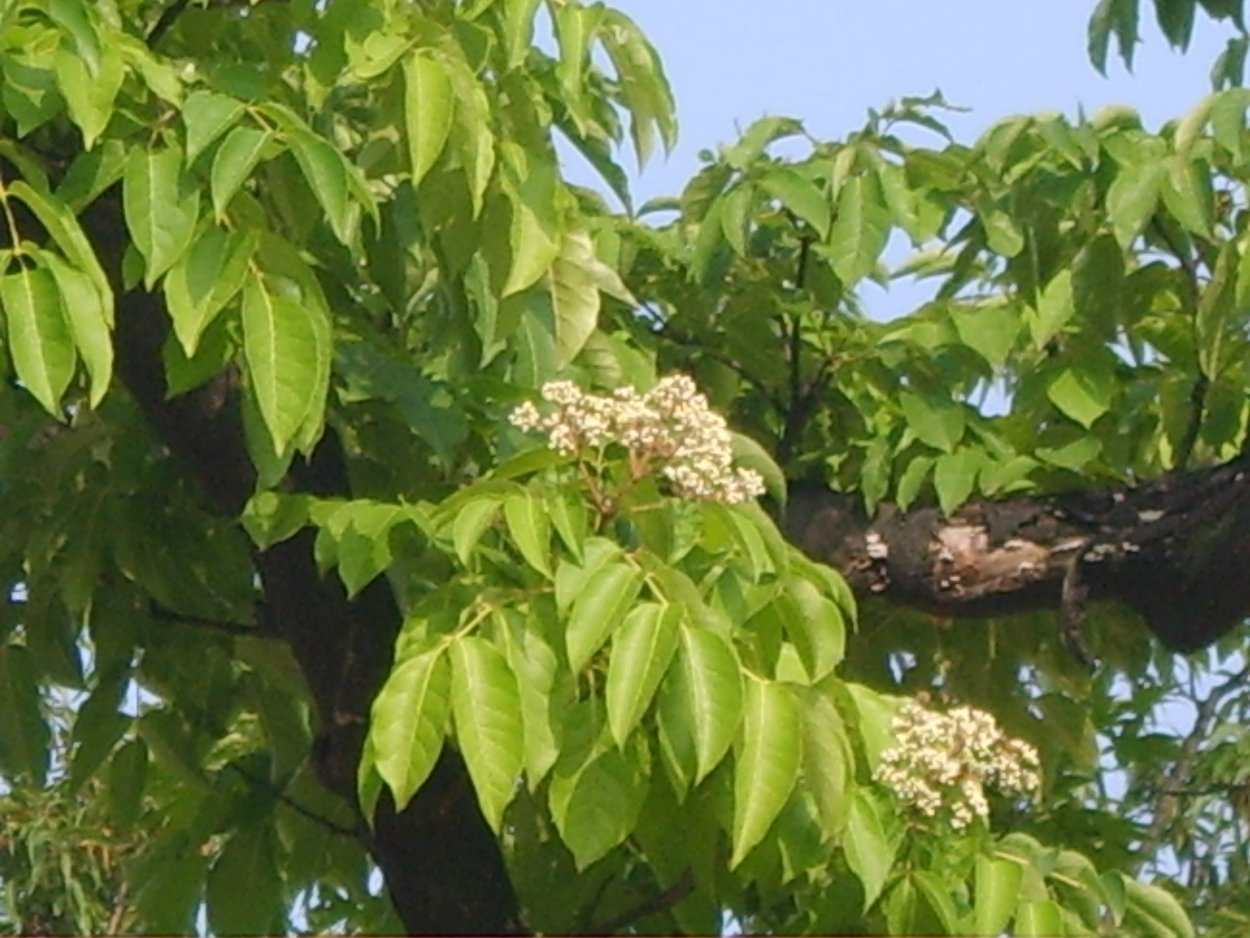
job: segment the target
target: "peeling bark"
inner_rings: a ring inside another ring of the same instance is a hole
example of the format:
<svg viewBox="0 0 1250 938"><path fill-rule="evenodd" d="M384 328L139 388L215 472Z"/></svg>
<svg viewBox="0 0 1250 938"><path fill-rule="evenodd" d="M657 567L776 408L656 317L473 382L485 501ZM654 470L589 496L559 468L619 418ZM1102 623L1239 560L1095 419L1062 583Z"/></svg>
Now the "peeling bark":
<svg viewBox="0 0 1250 938"><path fill-rule="evenodd" d="M810 555L839 569L860 596L875 596L951 618L999 616L1041 609L1059 610L1066 627L1079 626L1084 600L1113 600L1134 609L1167 648L1189 652L1211 644L1240 623L1250 609L1250 456L1243 456L1224 465L1133 485L1049 496L968 502L947 519L935 507L904 511L886 503L870 520L859 507L860 498L805 484L792 485L785 526L788 537Z"/></svg>

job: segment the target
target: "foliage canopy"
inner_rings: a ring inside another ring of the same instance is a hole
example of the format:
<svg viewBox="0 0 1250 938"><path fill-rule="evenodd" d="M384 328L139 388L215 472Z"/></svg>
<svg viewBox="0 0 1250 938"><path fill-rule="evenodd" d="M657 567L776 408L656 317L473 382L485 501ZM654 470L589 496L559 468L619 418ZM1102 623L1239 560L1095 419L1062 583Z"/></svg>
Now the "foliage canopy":
<svg viewBox="0 0 1250 938"><path fill-rule="evenodd" d="M966 144L945 129L940 95L891 103L842 140L813 140L795 118L765 117L713 154L679 196L634 208L620 149L643 161L676 139L674 107L657 52L624 12L595 2L520 0L0 0L0 302L5 328L0 414L0 570L7 595L0 642L0 927L13 931L189 933L203 908L212 933L611 931L719 932L728 914L749 931L945 934L1242 934L1250 917L1246 634L1235 629L1187 660L1155 645L1136 617L1111 604L1089 611L1093 674L1062 643L1054 609L972 622L911 608L900 584L882 601L790 544L769 512L753 502L682 497L659 457L614 441L551 449L509 419L559 378L601 395L686 373L735 432L707 431L761 478L780 513L790 479L850 492L867 514L936 507L949 518L971 502L1134 484L1242 458L1250 413L1249 92L1238 86L1246 42L1239 3L1155 1L1164 35L1184 47L1198 8L1240 30L1215 71L1216 92L1179 120L1151 131L1129 110L1009 117ZM986 782L985 817L924 813L879 779L899 761L900 707L919 700L938 710L973 705L1041 757L1035 799ZM932 300L888 324L862 314L859 287L902 279L932 284ZM1103 69L1112 36L1131 61L1139 3L1101 0L1091 19L1091 57ZM601 173L603 193L570 184L561 173L557 135ZM1195 728L1185 739L1158 731L1161 706L1192 702Z"/></svg>

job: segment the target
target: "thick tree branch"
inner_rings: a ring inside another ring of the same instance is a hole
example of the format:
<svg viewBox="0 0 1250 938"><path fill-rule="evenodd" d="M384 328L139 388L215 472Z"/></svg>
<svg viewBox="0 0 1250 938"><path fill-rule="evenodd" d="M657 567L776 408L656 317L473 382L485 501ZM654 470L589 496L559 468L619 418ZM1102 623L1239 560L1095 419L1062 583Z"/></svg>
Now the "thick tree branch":
<svg viewBox="0 0 1250 938"><path fill-rule="evenodd" d="M1242 621L1250 608L1250 495L1250 457L1241 457L1227 464L1143 484L1052 496L969 502L947 519L934 507L905 512L885 504L871 520L860 511L858 498L800 484L793 486L787 512L787 533L806 552L840 570L859 594L879 596L948 617L998 616L1039 609L1064 610L1064 583L1069 584L1069 617L1084 599L1116 601L1135 609L1167 647L1186 652L1209 645Z"/></svg>

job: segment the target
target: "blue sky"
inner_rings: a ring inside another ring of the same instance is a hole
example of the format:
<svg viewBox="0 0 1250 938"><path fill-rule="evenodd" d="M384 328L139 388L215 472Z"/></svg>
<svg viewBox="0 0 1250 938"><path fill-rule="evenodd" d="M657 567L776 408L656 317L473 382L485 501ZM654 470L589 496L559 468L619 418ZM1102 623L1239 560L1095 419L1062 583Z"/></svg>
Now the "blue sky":
<svg viewBox="0 0 1250 938"><path fill-rule="evenodd" d="M940 87L949 101L972 110L949 121L958 138L970 139L999 117L1052 109L1074 114L1080 105L1090 112L1109 102L1137 107L1152 127L1188 111L1209 91L1209 69L1230 31L1199 15L1192 47L1186 55L1172 51L1155 26L1152 3L1143 3L1141 30L1146 42L1138 48L1133 75L1115 59L1105 79L1094 70L1086 54L1086 25L1095 0L948 0L938 3L921 0L771 0L616 0L615 5L634 18L658 47L677 101L682 136L674 153L647 166L636 184L639 199L676 193L698 167L697 151L734 140L738 129L766 113L801 118L814 136L836 140L861 125L868 108L905 95L925 95Z"/></svg>

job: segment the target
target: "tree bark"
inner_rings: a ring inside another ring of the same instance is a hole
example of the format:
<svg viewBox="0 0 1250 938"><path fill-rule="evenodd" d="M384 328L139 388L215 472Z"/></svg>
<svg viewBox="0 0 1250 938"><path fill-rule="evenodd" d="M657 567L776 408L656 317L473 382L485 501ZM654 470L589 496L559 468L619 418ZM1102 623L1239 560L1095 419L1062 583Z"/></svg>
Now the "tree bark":
<svg viewBox="0 0 1250 938"><path fill-rule="evenodd" d="M1067 625L1079 626L1086 600L1114 600L1137 611L1151 631L1170 649L1188 652L1210 645L1241 622L1250 608L1250 458L1246 454L1226 464L1148 482L1052 496L970 501L947 518L934 507L905 511L883 504L870 520L859 507L860 498L809 485L793 485L784 524L789 538L810 555L840 570L859 596L876 596L951 618L999 616L1040 609L1055 609Z"/></svg>
<svg viewBox="0 0 1250 938"><path fill-rule="evenodd" d="M313 535L307 531L253 555L262 588L265 625L288 642L314 696L320 727L312 758L324 785L356 807L356 775L373 700L389 672L401 615L387 581L381 577L349 600L337 576L320 577L312 554ZM361 823L361 841L379 866L399 916L409 934L523 934L524 928L498 842L481 814L463 760L448 747L420 794L400 813L383 797L371 830ZM142 409L158 438L197 480L212 511L235 518L255 488L256 476L246 450L241 419L237 371L227 370L202 387L168 400L161 351L170 326L161 296L122 289L121 255L128 240L116 190L97 199L81 219L119 296L114 342L120 377ZM349 497L347 463L335 432L328 431L310 461L295 465L283 485L287 490Z"/></svg>

